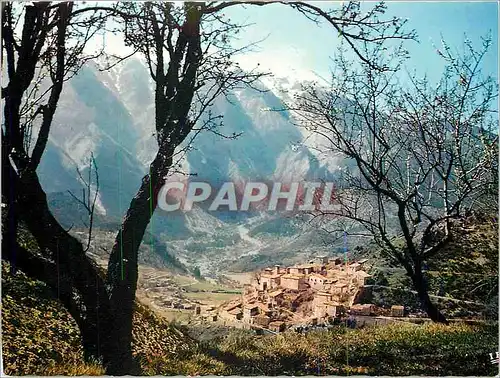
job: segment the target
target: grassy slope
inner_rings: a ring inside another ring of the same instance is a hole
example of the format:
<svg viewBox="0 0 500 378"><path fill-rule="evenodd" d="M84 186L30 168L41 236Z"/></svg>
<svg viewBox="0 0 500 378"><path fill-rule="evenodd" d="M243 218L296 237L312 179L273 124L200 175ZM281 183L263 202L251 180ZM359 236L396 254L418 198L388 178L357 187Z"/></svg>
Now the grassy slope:
<svg viewBox="0 0 500 378"><path fill-rule="evenodd" d="M338 375L352 374L389 375L493 375L498 372L498 367L490 364L488 353L498 349L498 328L494 326L471 327L463 325L446 326L431 324L423 326L405 324L374 327L354 330L339 328L332 331L319 331L301 335L290 333L269 337L251 337L235 332L214 347L221 357L233 362L227 374L238 375L256 374L261 375Z"/></svg>
<svg viewBox="0 0 500 378"><path fill-rule="evenodd" d="M139 361L144 374L183 375L218 375L335 374L412 375L495 375L498 367L490 364L488 354L498 350L498 324L478 326L455 325L451 326L430 325L418 326L409 324L385 326L355 330L338 329L326 332L314 332L303 336L292 333L276 336L261 337L239 330L231 330L218 339L199 343L190 338L183 328L177 328L154 313L144 305L138 304L134 320L134 354ZM103 369L98 363L83 363L78 329L69 315L57 300L53 292L40 282L34 281L19 272L14 276L10 274L8 264L2 263L2 338L4 372L13 375L33 374L44 375L83 375L103 374ZM429 269L447 271L461 269L464 273L473 268L474 273L498 272L498 251L492 247L498 239L496 225L478 222L474 231L459 233L448 249L448 261L429 263ZM477 282L470 280L450 281L448 290L470 284L478 286ZM461 295L474 294L470 288L461 290ZM476 265L471 265L470 259L474 260Z"/></svg>
<svg viewBox="0 0 500 378"><path fill-rule="evenodd" d="M76 374L97 375L104 373L102 369L98 364L82 364L83 352L80 341L79 332L76 324L69 314L60 303L54 299L54 293L41 283L30 279L19 270L15 275L11 275L8 264L2 262L2 304L1 308L2 324L2 352L4 369L6 374L13 375L34 374L38 375L55 373L72 375Z"/></svg>
<svg viewBox="0 0 500 378"><path fill-rule="evenodd" d="M388 374L401 375L412 374L441 375L494 375L497 368L489 363L488 353L498 350L498 326L475 326L455 325L447 327L438 325L417 326L409 324L350 330L339 328L333 331L315 332L303 336L292 333L265 337L253 335L240 330L233 330L219 339L200 344L139 303L134 320L134 352L140 363L144 374L181 375L208 374L236 375L315 374ZM74 322L46 287L39 282L31 280L21 273L12 276L4 265L2 279L2 341L5 373L15 375L31 374L48 375L90 375L103 373L102 367L97 364L83 364L78 330Z"/></svg>
<svg viewBox="0 0 500 378"><path fill-rule="evenodd" d="M9 270L9 265L2 261L2 351L5 373L11 375L101 375L105 370L97 363L84 363L79 332L75 322L57 299L53 292L43 283L31 279L19 271L13 275ZM150 361L159 355L172 365L165 364L164 370L173 374L179 363L187 359L196 361L197 343L172 325L138 302L134 316L133 347L134 353L146 372L150 369ZM201 367L211 362L210 357L200 361ZM212 361L216 365L218 361Z"/></svg>

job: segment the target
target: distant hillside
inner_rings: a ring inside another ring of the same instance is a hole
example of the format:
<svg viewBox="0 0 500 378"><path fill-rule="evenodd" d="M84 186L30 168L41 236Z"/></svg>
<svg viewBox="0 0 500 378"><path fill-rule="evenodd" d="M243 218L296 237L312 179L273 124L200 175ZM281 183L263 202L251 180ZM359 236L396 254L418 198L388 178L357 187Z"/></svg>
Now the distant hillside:
<svg viewBox="0 0 500 378"><path fill-rule="evenodd" d="M51 210L56 218L65 229L70 229L72 234L79 238L83 243L87 243L89 222L88 221L89 216L87 210L75 199L67 192L48 193L49 205ZM186 273L190 270L182 264L173 254L169 252L166 243L151 233L151 225L146 231L141 245L139 251L139 263L157 268L166 268L181 273ZM92 243L89 251L95 255L106 258L111 250L117 233L121 225L121 220L117 217L110 216L99 212L99 208L97 205L94 214ZM169 233L163 228L163 239L165 239L164 235ZM162 228L155 225L152 229ZM73 193L78 197L78 192ZM183 230L178 230L180 234Z"/></svg>
<svg viewBox="0 0 500 378"><path fill-rule="evenodd" d="M173 272L180 273L188 273L189 269L182 264L175 256L168 251L166 244L147 231L139 248L139 256L138 260L139 264L156 268L167 269ZM116 233L120 225L115 225L112 231L94 228L92 232L92 240L89 252L95 256L107 261L115 241ZM70 232L79 239L86 246L88 235L88 229L74 229Z"/></svg>

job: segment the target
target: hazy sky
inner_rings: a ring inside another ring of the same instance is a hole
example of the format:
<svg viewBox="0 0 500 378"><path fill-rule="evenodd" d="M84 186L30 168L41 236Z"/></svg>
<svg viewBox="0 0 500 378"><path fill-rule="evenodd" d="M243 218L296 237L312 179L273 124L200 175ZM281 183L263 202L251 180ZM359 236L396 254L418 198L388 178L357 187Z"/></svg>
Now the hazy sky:
<svg viewBox="0 0 500 378"><path fill-rule="evenodd" d="M332 62L330 58L335 52L339 42L338 36L331 26L326 25L318 26L294 10L281 4L273 4L264 6L238 6L227 8L224 13L235 21L253 24L244 31L238 44L243 45L266 38L251 52L237 58L244 68L254 68L258 62L262 68L270 70L278 76L294 76L298 78L314 78L314 73L327 78ZM465 35L476 44L481 43L480 38L491 32L493 43L488 54L485 58L485 71L498 78L498 5L496 1L484 2L475 1L467 2L453 2L449 1L431 2L405 1L401 2L388 0L387 18L394 16L408 19L407 29L416 29L420 43L408 42L407 47L412 56L406 66L411 70L416 69L419 75L427 74L431 80L437 79L442 71L444 60L437 55L435 46L440 46L442 36L453 48L461 48ZM108 35L107 45L114 44L120 51L121 37ZM338 7L340 2L320 2L322 8ZM374 1L364 1L361 10L374 6Z"/></svg>
<svg viewBox="0 0 500 378"><path fill-rule="evenodd" d="M326 76L332 63L330 58L334 53L339 42L338 34L328 25L318 26L295 11L281 5L269 5L264 7L253 6L235 7L225 13L233 18L254 24L247 29L241 42L268 38L260 44L260 51L248 55L241 59L250 66L257 61L279 74L295 74L307 77L313 72ZM422 74L427 73L431 78L437 78L443 66L443 59L439 57L433 44L440 46L442 37L453 47L461 48L465 33L475 43L480 43L480 37L492 32L493 44L485 61L485 70L498 77L498 2L425 2L409 1L405 2L387 1L387 17L397 16L408 19L407 29L416 29L420 43L408 42L407 47L413 57L407 64L410 69L415 68ZM321 2L322 7L332 7L339 6L339 2ZM371 7L376 3L367 1L362 4L362 10Z"/></svg>

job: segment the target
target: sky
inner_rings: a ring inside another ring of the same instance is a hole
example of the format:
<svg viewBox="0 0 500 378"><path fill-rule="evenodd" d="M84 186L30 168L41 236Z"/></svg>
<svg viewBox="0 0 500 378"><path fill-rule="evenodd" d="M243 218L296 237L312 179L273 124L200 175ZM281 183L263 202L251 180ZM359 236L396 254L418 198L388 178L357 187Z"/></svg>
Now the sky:
<svg viewBox="0 0 500 378"><path fill-rule="evenodd" d="M254 67L256 62L280 76L296 75L306 78L312 78L316 75L328 77L332 63L330 58L334 55L340 39L331 26L326 25L318 26L290 8L278 4L262 7L258 6L234 7L225 12L234 20L254 24L245 30L244 37L238 42L242 44L267 38L259 46L259 50L238 59L243 66ZM498 2L425 2L409 1L403 2L387 1L387 18L394 16L408 19L407 30L416 29L419 42L408 42L406 46L412 57L407 63L407 67L411 72L415 68L420 76L427 74L431 80L436 80L442 71L445 62L437 55L435 45L440 46L442 37L452 47L461 48L466 34L473 43L481 44L481 37L491 33L493 41L489 54L485 58L484 70L498 78ZM340 2L321 2L323 8L339 7ZM373 6L375 2L367 1L362 4L362 10Z"/></svg>
<svg viewBox="0 0 500 378"><path fill-rule="evenodd" d="M254 69L259 62L260 68L271 71L275 76L308 79L328 78L332 64L332 58L341 40L331 26L323 24L318 26L291 8L280 4L272 4L264 6L254 6L250 5L229 7L224 10L225 15L236 21L252 25L245 29L237 43L242 46L261 40L253 50L235 58L243 68ZM406 1L394 1L388 0L386 18L396 16L408 20L406 30L415 29L419 42L408 41L406 46L412 57L407 61L406 68L411 72L416 71L419 77L427 74L431 81L438 80L444 66L444 60L436 53L436 46L440 47L442 38L453 48L461 49L466 35L475 44L480 45L481 38L491 33L493 43L484 61L484 72L498 78L498 3L494 1L485 2L475 1L444 1L434 2ZM113 50L117 52L124 51L120 36L107 35L107 45L117 46ZM313 3L327 9L340 6L341 2L324 1ZM362 5L362 11L375 5L375 1L364 1Z"/></svg>

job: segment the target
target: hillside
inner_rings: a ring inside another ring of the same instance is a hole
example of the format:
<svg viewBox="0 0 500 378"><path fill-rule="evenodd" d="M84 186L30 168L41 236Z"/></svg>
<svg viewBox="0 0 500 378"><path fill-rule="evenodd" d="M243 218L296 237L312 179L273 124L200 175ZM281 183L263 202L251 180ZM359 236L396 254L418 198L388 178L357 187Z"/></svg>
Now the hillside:
<svg viewBox="0 0 500 378"><path fill-rule="evenodd" d="M202 342L192 339L183 327L179 329L138 302L134 319L133 351L142 370L136 374L155 375L346 375L358 374L381 375L431 375L494 376L499 369L489 361L489 353L498 349L498 325L485 325L471 326L460 324L445 326L431 324L422 326L409 324L372 327L356 330L348 330L343 327L300 335L290 332L276 336L258 336L242 330L221 330L218 337ZM30 279L20 272L11 275L8 264L2 265L2 334L3 360L5 373L11 375L101 375L105 372L98 363L84 363L78 330L74 322L49 289L41 283Z"/></svg>
<svg viewBox="0 0 500 378"><path fill-rule="evenodd" d="M480 314L484 317L498 319L498 272L499 268L498 235L498 221L495 215L490 216L477 214L454 222L451 229L452 239L443 251L429 259L426 266L426 275L429 286L429 292L448 316L461 317ZM372 266L369 272L373 277L369 284L380 286L372 289L372 295L363 300L386 305L403 304L417 309L419 305L416 295L408 292L411 283L404 269L388 259L381 249L373 244L366 246L354 249L352 254L353 258L368 258Z"/></svg>
<svg viewBox="0 0 500 378"><path fill-rule="evenodd" d="M56 295L43 283L31 279L21 272L11 273L9 264L2 262L2 354L5 373L11 375L103 375L105 370L97 363L84 363L80 335L75 322L57 299ZM175 374L178 363L187 357L196 367L197 342L137 301L134 317L133 344L133 352L141 366L147 366L150 361L159 355L171 362L169 374ZM200 364L206 363L212 370L218 363L206 357Z"/></svg>
<svg viewBox="0 0 500 378"><path fill-rule="evenodd" d="M489 363L489 353L498 349L498 322L473 325L459 323L449 326L434 325L396 324L349 330L342 326L323 331L315 331L299 336L291 330L277 336L260 336L248 331L233 329L210 323L191 322L190 310L171 309L171 303L210 305L229 300L237 291L229 291L223 286L174 273L170 271L141 265L136 310L134 317L133 349L141 370L138 374L155 375L197 374L250 375L358 374L381 375L494 375L497 368ZM74 321L57 299L57 295L44 284L31 279L19 271L12 275L9 264L2 262L2 342L5 373L15 375L33 374L46 375L100 375L105 373L100 363L85 363L78 329ZM429 261L429 276L432 292L438 282L444 281L442 295L472 301L489 301L491 309L499 293L494 287L494 280L488 281L498 267L498 252L495 246L498 241L496 220L475 217L455 225L453 242L446 249L445 259ZM373 292L372 300L386 303L407 303L419 306L404 286L406 278L399 268L393 267L379 255L377 249L357 248L353 254L367 256L378 263L371 267L375 273L374 281L392 288ZM471 309L462 303L442 299L438 304L447 315L466 316ZM470 274L482 274L482 282L472 280ZM23 244L29 246L29 235L24 234ZM98 256L97 261L104 265L106 256ZM484 312L484 307L475 308L475 312ZM484 282L492 282L489 288Z"/></svg>

